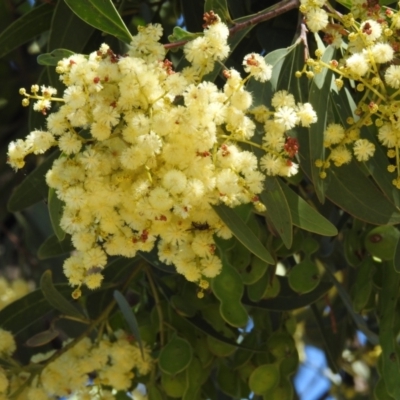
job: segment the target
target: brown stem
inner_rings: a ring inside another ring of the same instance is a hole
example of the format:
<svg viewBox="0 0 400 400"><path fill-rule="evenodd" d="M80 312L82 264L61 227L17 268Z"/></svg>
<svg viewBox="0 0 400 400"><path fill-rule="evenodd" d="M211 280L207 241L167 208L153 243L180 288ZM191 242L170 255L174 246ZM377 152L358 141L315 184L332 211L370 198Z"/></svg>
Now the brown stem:
<svg viewBox="0 0 400 400"><path fill-rule="evenodd" d="M299 7L299 0L283 0L273 6L259 12L245 22L237 23L230 29L230 36L234 35L235 33L248 27L274 18L291 10Z"/></svg>
<svg viewBox="0 0 400 400"><path fill-rule="evenodd" d="M245 21L236 23L229 30L231 36L232 36L239 31L243 30L251 26L274 18L291 10L299 7L299 0L283 0L273 6L259 12ZM164 44L164 48L168 49L180 47L186 44L190 40L182 40L171 43Z"/></svg>

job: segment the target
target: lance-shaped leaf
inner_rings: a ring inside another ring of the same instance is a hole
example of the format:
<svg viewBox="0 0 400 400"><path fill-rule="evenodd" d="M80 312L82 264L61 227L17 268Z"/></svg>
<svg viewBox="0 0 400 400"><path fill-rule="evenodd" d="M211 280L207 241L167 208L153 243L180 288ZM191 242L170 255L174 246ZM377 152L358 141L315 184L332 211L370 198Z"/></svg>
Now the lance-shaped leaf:
<svg viewBox="0 0 400 400"><path fill-rule="evenodd" d="M400 386L398 380L400 372L400 352L397 340L399 328L398 305L398 295L400 280L400 275L387 263L382 264L383 272L383 279L382 283L383 287L379 295L378 315L380 324L379 328L379 343L382 348L382 375L384 379L388 393L395 399L400 398Z"/></svg>
<svg viewBox="0 0 400 400"><path fill-rule="evenodd" d="M28 339L25 343L26 346L31 347L39 347L44 345L50 342L54 339L59 336L59 332L57 330L53 329L48 329L50 330L43 331L35 335Z"/></svg>
<svg viewBox="0 0 400 400"><path fill-rule="evenodd" d="M240 217L234 210L224 205L213 206L213 208L217 214L232 232L235 237L247 248L255 255L262 260L270 264L274 264L274 260L269 252L253 232Z"/></svg>
<svg viewBox="0 0 400 400"><path fill-rule="evenodd" d="M38 56L37 59L38 64L46 66L56 66L59 61L74 54L72 51L65 49L56 49L49 53L45 53Z"/></svg>
<svg viewBox="0 0 400 400"><path fill-rule="evenodd" d="M92 36L95 31L94 28L86 23L75 14L67 5L64 1L57 1L51 23L50 33L47 44L47 52L51 54L55 49L67 49L75 53L82 53L85 46ZM55 68L47 68L47 77L48 75L50 85L57 89L61 94L65 87L59 78L59 74L55 70Z"/></svg>
<svg viewBox="0 0 400 400"><path fill-rule="evenodd" d="M68 253L74 250L70 235L66 235L62 241L59 241L56 235L54 235L47 238L42 244L39 249L37 254L39 259L43 260L46 259L60 256Z"/></svg>
<svg viewBox="0 0 400 400"><path fill-rule="evenodd" d="M220 17L222 22L227 23L232 23L228 8L227 1L225 0L206 0L205 2L204 11L207 12L212 11Z"/></svg>
<svg viewBox="0 0 400 400"><path fill-rule="evenodd" d="M116 37L126 43L130 43L132 39L132 36L116 9L111 0L65 0L65 2L71 9L74 13L88 24L100 30Z"/></svg>
<svg viewBox="0 0 400 400"><path fill-rule="evenodd" d="M54 189L50 187L48 198L48 203L50 218L54 233L55 233L57 237L61 242L65 238L66 232L60 227L60 223L62 215L63 208L65 203L58 198Z"/></svg>
<svg viewBox="0 0 400 400"><path fill-rule="evenodd" d="M20 211L38 202L47 198L48 192L48 187L45 180L45 174L51 167L55 159L60 155L60 151L55 151L31 173L27 176L19 186L13 192L8 203L8 211L13 212Z"/></svg>
<svg viewBox="0 0 400 400"><path fill-rule="evenodd" d="M45 298L42 291L39 289L13 302L0 311L0 326L4 329L12 331L14 335L18 335L28 329L37 321L47 313L54 309L50 303ZM59 293L67 295L71 293L71 287L66 284L57 284L56 287Z"/></svg>
<svg viewBox="0 0 400 400"><path fill-rule="evenodd" d="M52 273L49 269L43 273L40 282L40 287L45 298L52 306L63 314L76 318L80 320L86 320L86 317L69 301L60 293L54 285L52 281Z"/></svg>
<svg viewBox="0 0 400 400"><path fill-rule="evenodd" d="M387 198L379 189L369 177L364 174L358 166L356 161L353 160L350 164L342 166L338 168L333 167L328 170L328 176L330 173L330 180L326 192L326 196L334 203L351 215L361 220L375 225L394 224L400 223L400 212Z"/></svg>
<svg viewBox="0 0 400 400"><path fill-rule="evenodd" d="M280 187L285 195L291 214L293 225L297 226L307 231L326 236L334 236L338 234L336 227L307 203L306 201L299 196L283 182L279 180Z"/></svg>
<svg viewBox="0 0 400 400"><path fill-rule="evenodd" d="M51 16L54 10L53 6L49 4L43 4L34 8L19 18L5 29L0 35L0 58L27 42L36 36L46 31L50 28Z"/></svg>
<svg viewBox="0 0 400 400"><path fill-rule="evenodd" d="M138 323L136 318L129 304L125 298L120 291L114 289L114 298L118 305L131 331L138 343L141 353L143 359L144 359L143 344L141 339L140 334Z"/></svg>
<svg viewBox="0 0 400 400"><path fill-rule="evenodd" d="M271 222L287 248L291 247L293 238L292 229L292 221L291 212L285 195L276 178L268 177L265 182L265 190L261 193L260 197L263 203L267 208L266 215Z"/></svg>
<svg viewBox="0 0 400 400"><path fill-rule="evenodd" d="M337 279L334 274L333 268L328 263L324 263L324 266L333 284L334 284L343 303L357 327L360 331L364 333L372 344L376 345L379 343L379 339L377 335L368 328L362 316L354 312L352 301L347 291L343 286Z"/></svg>

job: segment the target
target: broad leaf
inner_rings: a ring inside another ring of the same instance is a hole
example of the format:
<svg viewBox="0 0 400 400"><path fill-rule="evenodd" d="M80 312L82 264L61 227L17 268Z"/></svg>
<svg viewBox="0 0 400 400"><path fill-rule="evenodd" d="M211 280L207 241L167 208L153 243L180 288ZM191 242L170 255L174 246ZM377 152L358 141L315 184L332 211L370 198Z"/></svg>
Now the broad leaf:
<svg viewBox="0 0 400 400"><path fill-rule="evenodd" d="M120 291L114 289L114 298L118 305L128 325L131 330L134 337L137 341L141 352L142 358L144 358L143 345L140 335L138 323L136 318L129 304L125 298Z"/></svg>
<svg viewBox="0 0 400 400"><path fill-rule="evenodd" d="M60 153L59 151L55 151L42 163L32 172L27 176L24 180L15 190L11 196L8 205L8 211L13 212L20 211L40 201L47 199L48 193L48 187L45 180L45 174L51 167L55 159L59 157Z"/></svg>
<svg viewBox="0 0 400 400"><path fill-rule="evenodd" d="M159 356L158 361L159 366L162 371L166 373L171 375L175 375L181 372L187 368L191 361L193 356L192 348L189 342L185 339L178 337L175 333L172 338L162 349Z"/></svg>
<svg viewBox="0 0 400 400"><path fill-rule="evenodd" d="M289 311L308 306L318 300L332 288L332 284L329 282L321 282L315 289L308 293L300 295L291 290L287 282L287 278L277 276L281 286L281 291L277 297L270 299L261 300L257 302L254 302L250 300L247 294L245 294L242 300L243 304L249 306L266 310L277 311Z"/></svg>
<svg viewBox="0 0 400 400"><path fill-rule="evenodd" d="M213 209L232 232L235 237L247 248L255 255L262 260L270 264L274 264L274 260L269 252L253 232L240 217L234 210L224 205L219 205L217 206L213 206Z"/></svg>
<svg viewBox="0 0 400 400"><path fill-rule="evenodd" d="M126 43L130 43L132 39L132 36L116 9L111 0L65 0L65 2L71 9L74 13L88 24L100 30L116 37Z"/></svg>
<svg viewBox="0 0 400 400"><path fill-rule="evenodd" d="M50 27L51 16L55 8L50 4L43 4L39 6L32 8L32 10L23 15L5 29L0 35L0 58L27 42L33 40L31 39L48 30Z"/></svg>
<svg viewBox="0 0 400 400"><path fill-rule="evenodd" d="M336 227L307 203L306 201L299 196L284 183L279 180L280 187L285 195L291 214L293 225L297 226L307 231L326 236L334 236L338 234Z"/></svg>
<svg viewBox="0 0 400 400"><path fill-rule="evenodd" d="M53 307L59 311L63 314L76 318L80 320L86 320L86 317L60 293L54 285L52 281L52 273L49 269L43 273L41 278L40 285L43 295L49 303Z"/></svg>

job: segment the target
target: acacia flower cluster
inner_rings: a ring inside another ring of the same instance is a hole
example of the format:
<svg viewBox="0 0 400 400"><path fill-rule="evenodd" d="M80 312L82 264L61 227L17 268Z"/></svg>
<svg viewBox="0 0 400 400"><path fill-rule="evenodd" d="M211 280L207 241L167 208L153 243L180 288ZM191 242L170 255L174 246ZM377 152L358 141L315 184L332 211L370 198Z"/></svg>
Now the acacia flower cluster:
<svg viewBox="0 0 400 400"><path fill-rule="evenodd" d="M0 400L7 400L8 396L29 380L29 383L19 397L29 400L45 400L74 395L76 399L116 399L112 391L129 391L134 375L145 376L152 370L154 363L150 355L150 350L147 346L143 346L143 356L136 342L131 344L128 336L122 331L113 332L113 340L104 335L97 343L86 337L64 352L61 350L60 356L51 361L47 362L57 351L53 350L44 354L38 353L31 358L31 366L36 364L36 368L30 368L34 375L32 380L29 371L15 372L15 368L9 371L0 368ZM16 345L13 337L9 331L0 330L0 355L11 356L16 349ZM70 342L66 341L64 346Z"/></svg>
<svg viewBox="0 0 400 400"><path fill-rule="evenodd" d="M128 56L118 56L105 44L88 56L76 54L60 61L56 69L66 88L61 98L57 98L52 88L33 86L31 95L22 90L24 105L35 99L34 108L46 114L54 101L60 105L47 119L47 129L31 132L25 140L18 140L10 144L8 154L10 165L17 169L23 167L25 156L30 153L39 154L56 145L63 152L46 175L47 184L64 204L60 227L70 235L77 251L64 263L64 271L71 285L78 286L73 295L79 298L82 283L93 289L99 287L108 255L134 256L139 251L149 252L156 244L160 260L167 264L173 264L179 273L204 288L208 286L208 279L216 276L222 268L213 235L226 239L233 235L213 209L213 205L223 204L230 207L252 202L258 211L266 211L258 198L266 175L290 176L298 170L295 160L298 148L297 140L288 136L287 131L298 125L308 126L316 120L315 112L309 104L297 104L289 93L276 93L273 102L274 111L263 108L252 109L252 94L245 89L245 82L251 78L264 82L271 78L272 68L258 54L248 54L243 62L247 77L243 79L235 69L224 70L225 84L220 90L214 83L202 80L203 75L227 56L229 49L227 42L229 30L214 13L208 19L204 35L185 45L184 54L191 64L180 72L174 72L171 62L165 59L165 49L158 41L162 33L161 26L153 25L141 29L134 39ZM240 147L241 142L262 148L265 154L259 163L255 154ZM265 126L261 144L251 142L256 130L255 118Z"/></svg>
<svg viewBox="0 0 400 400"><path fill-rule="evenodd" d="M387 154L393 161L388 168L389 173L397 172L397 177L392 180L393 185L400 189L400 145L399 102L397 98L400 92L400 67L395 60L400 48L400 41L396 33L400 27L400 12L380 5L376 2L362 1L352 2L351 14L341 15L327 2L317 2L310 0L303 0L300 9L305 15L307 25L312 32L323 31L325 41L335 46L342 54L342 58L328 61L322 59L322 52L317 50L316 59L309 59L304 70L296 74L300 76L308 67L307 76L312 76L326 68L330 69L336 76L335 84L339 90L343 87L345 79L352 81L361 98L351 116L347 118L347 126L333 122L328 125L324 133L324 145L328 151L324 160L316 160L316 166L320 168L320 176L325 179L327 170L332 164L339 166L350 162L353 156L360 162L368 161L375 151L375 145L369 140L362 136L368 126L375 125L379 142L388 149ZM315 7L327 17L319 24L310 13Z"/></svg>

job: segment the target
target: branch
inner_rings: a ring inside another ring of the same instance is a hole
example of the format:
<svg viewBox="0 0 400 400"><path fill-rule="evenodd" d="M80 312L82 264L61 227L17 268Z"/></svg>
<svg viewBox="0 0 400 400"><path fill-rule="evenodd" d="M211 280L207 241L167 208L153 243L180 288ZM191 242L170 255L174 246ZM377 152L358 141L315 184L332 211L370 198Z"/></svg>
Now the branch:
<svg viewBox="0 0 400 400"><path fill-rule="evenodd" d="M299 7L299 0L283 0L273 6L259 12L245 21L236 23L229 30L231 37L239 31L243 30L251 26L274 18L291 10ZM182 40L171 43L165 44L163 45L167 50L173 48L180 47L186 44L190 40Z"/></svg>

